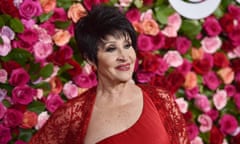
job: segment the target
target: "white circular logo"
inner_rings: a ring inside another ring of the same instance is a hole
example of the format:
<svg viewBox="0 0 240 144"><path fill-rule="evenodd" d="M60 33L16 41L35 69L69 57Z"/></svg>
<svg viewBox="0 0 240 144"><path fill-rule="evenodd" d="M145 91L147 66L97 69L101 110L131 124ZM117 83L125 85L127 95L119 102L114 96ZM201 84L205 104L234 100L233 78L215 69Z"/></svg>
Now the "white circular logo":
<svg viewBox="0 0 240 144"><path fill-rule="evenodd" d="M169 2L174 9L181 15L187 18L192 19L200 19L208 16L214 12L219 5L221 1L222 0L189 0L189 2L186 2L182 0L169 0Z"/></svg>

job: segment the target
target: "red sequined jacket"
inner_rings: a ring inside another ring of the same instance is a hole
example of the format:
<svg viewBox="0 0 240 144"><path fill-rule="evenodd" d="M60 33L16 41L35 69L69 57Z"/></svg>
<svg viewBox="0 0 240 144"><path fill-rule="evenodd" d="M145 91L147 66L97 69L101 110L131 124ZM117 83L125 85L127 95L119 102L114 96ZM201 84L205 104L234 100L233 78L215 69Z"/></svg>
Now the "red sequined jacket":
<svg viewBox="0 0 240 144"><path fill-rule="evenodd" d="M29 143L30 144L83 144L84 138L86 134L87 129L94 103L96 94L96 86L87 91L81 95L67 102L62 106L55 111L51 116L44 126L33 136ZM189 142L185 126L185 122L172 96L168 93L162 89L150 86L144 85L139 85L140 88L150 96L157 109L162 120L165 128L169 136L171 144L189 144Z"/></svg>

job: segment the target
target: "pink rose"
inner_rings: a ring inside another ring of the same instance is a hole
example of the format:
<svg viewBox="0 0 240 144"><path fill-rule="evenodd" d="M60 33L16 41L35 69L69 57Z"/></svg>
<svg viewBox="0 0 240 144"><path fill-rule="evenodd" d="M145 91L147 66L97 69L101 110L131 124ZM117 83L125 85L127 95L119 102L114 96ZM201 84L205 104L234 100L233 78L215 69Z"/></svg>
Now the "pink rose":
<svg viewBox="0 0 240 144"><path fill-rule="evenodd" d="M65 83L63 88L63 92L65 96L69 99L71 99L77 96L78 96L78 88L74 83L73 85L72 81L68 81L70 82Z"/></svg>
<svg viewBox="0 0 240 144"><path fill-rule="evenodd" d="M50 111L52 113L60 106L64 103L63 99L57 94L52 94L50 93L47 98L46 105L46 106L49 112Z"/></svg>
<svg viewBox="0 0 240 144"><path fill-rule="evenodd" d="M33 47L33 49L34 55L37 60L43 60L47 58L53 51L53 47L51 43L47 43L37 42Z"/></svg>
<svg viewBox="0 0 240 144"><path fill-rule="evenodd" d="M185 113L188 111L188 102L183 99L185 98L178 98L175 100L180 110L180 112Z"/></svg>
<svg viewBox="0 0 240 144"><path fill-rule="evenodd" d="M16 86L12 91L12 98L14 103L18 103L21 104L26 105L32 102L33 98L36 94L37 92L36 90L32 88L27 85L23 85L25 86Z"/></svg>
<svg viewBox="0 0 240 144"><path fill-rule="evenodd" d="M13 40L15 36L15 32L9 27L8 26L4 26L1 28L0 35L5 35L6 36L11 40Z"/></svg>
<svg viewBox="0 0 240 144"><path fill-rule="evenodd" d="M0 69L0 83L5 83L7 80L8 73L7 72L5 69Z"/></svg>
<svg viewBox="0 0 240 144"><path fill-rule="evenodd" d="M93 72L89 73L91 74L81 73L73 78L73 80L79 87L84 88L89 88L95 86L97 83L96 74Z"/></svg>
<svg viewBox="0 0 240 144"><path fill-rule="evenodd" d="M145 83L150 82L153 75L154 74L149 72L143 71L137 71L136 73L137 81L141 83Z"/></svg>
<svg viewBox="0 0 240 144"><path fill-rule="evenodd" d="M176 43L176 48L180 53L181 54L185 54L187 52L191 45L191 41L189 40L185 37L177 37L176 41L175 45Z"/></svg>
<svg viewBox="0 0 240 144"><path fill-rule="evenodd" d="M234 46L239 46L240 44L240 38L239 34L240 32L240 28L236 28L230 33L228 33L228 36L229 38L232 42Z"/></svg>
<svg viewBox="0 0 240 144"><path fill-rule="evenodd" d="M10 39L6 36L4 35L0 35L1 39L2 39L3 43L0 43L0 56L4 56L8 55L11 50L12 49Z"/></svg>
<svg viewBox="0 0 240 144"><path fill-rule="evenodd" d="M164 27L161 31L165 36L170 37L177 37L177 31L174 27L166 25L168 26Z"/></svg>
<svg viewBox="0 0 240 144"><path fill-rule="evenodd" d="M202 138L198 136L194 138L191 142L191 144L204 144Z"/></svg>
<svg viewBox="0 0 240 144"><path fill-rule="evenodd" d="M177 13L175 13L173 14L168 17L168 21L167 25L172 27L177 31L178 31L182 23L181 16Z"/></svg>
<svg viewBox="0 0 240 144"><path fill-rule="evenodd" d="M4 116L7 110L7 109L1 102L0 105L0 118L1 120Z"/></svg>
<svg viewBox="0 0 240 144"><path fill-rule="evenodd" d="M151 37L147 35L143 34L140 34L138 37L137 41L138 49L142 51L149 51L153 49L153 45L151 39Z"/></svg>
<svg viewBox="0 0 240 144"><path fill-rule="evenodd" d="M11 74L10 76L9 83L14 86L21 86L27 84L29 82L30 78L29 74L24 70L26 69L20 68L16 68L18 69L14 69Z"/></svg>
<svg viewBox="0 0 240 144"><path fill-rule="evenodd" d="M238 122L235 117L229 114L224 114L220 120L219 119L220 130L225 134L231 134L236 130L238 126Z"/></svg>
<svg viewBox="0 0 240 144"><path fill-rule="evenodd" d="M185 92L188 100L190 100L198 96L199 90L199 89L197 86L191 89L185 89Z"/></svg>
<svg viewBox="0 0 240 144"><path fill-rule="evenodd" d="M214 72L211 71L209 72L203 76L203 81L204 85L206 85L209 89L214 90L216 90L220 84L220 81L217 76Z"/></svg>
<svg viewBox="0 0 240 144"><path fill-rule="evenodd" d="M42 126L43 126L50 116L49 116L48 112L44 111L45 112L41 112L38 116L37 123L35 127L38 131Z"/></svg>
<svg viewBox="0 0 240 144"><path fill-rule="evenodd" d="M183 63L183 59L178 51L169 51L164 55L163 59L170 65L168 66L177 67L178 67L182 65Z"/></svg>
<svg viewBox="0 0 240 144"><path fill-rule="evenodd" d="M52 38L50 34L52 30L53 31L54 31L55 34L55 27L50 25L48 25L48 27L46 29L42 27L35 27L35 29L37 32L39 42L46 43L52 43Z"/></svg>
<svg viewBox="0 0 240 144"><path fill-rule="evenodd" d="M140 20L140 16L141 14L139 10L140 9L134 8L129 9L126 13L126 17L131 23L132 21L132 23Z"/></svg>
<svg viewBox="0 0 240 144"><path fill-rule="evenodd" d="M152 50L155 50L163 48L165 44L165 37L160 31L157 35L153 36L151 36Z"/></svg>
<svg viewBox="0 0 240 144"><path fill-rule="evenodd" d="M190 124L188 124L187 127L187 129L189 140L193 140L195 137L199 135L199 133L198 126L194 123Z"/></svg>
<svg viewBox="0 0 240 144"><path fill-rule="evenodd" d="M26 19L31 19L33 17L38 16L42 14L42 8L39 2L40 1L29 0L25 0L20 4L19 8L19 12L22 17Z"/></svg>
<svg viewBox="0 0 240 144"><path fill-rule="evenodd" d="M152 17L153 13L151 9L148 9L148 10L142 13L140 19L140 21L149 20L153 19L153 15Z"/></svg>
<svg viewBox="0 0 240 144"><path fill-rule="evenodd" d="M200 116L199 114L198 121L200 124L200 131L204 133L210 131L212 128L212 124L213 124L212 120L209 116L205 114L201 114Z"/></svg>
<svg viewBox="0 0 240 144"><path fill-rule="evenodd" d="M192 66L192 65L189 60L185 59L183 59L183 64L181 66L177 67L177 70L184 75L185 75L191 70Z"/></svg>
<svg viewBox="0 0 240 144"><path fill-rule="evenodd" d="M17 140L14 144L26 144L28 143L21 140Z"/></svg>
<svg viewBox="0 0 240 144"><path fill-rule="evenodd" d="M23 33L18 34L18 37L23 41L31 45L32 45L38 41L38 32L34 29L25 29Z"/></svg>
<svg viewBox="0 0 240 144"><path fill-rule="evenodd" d="M218 90L213 96L213 102L215 106L217 109L217 110L221 110L226 106L227 102L227 92L224 90Z"/></svg>
<svg viewBox="0 0 240 144"><path fill-rule="evenodd" d="M10 109L12 108L6 110L8 111L6 112L3 120L4 125L7 127L13 128L19 126L21 124L23 117L23 113L21 111L14 109Z"/></svg>
<svg viewBox="0 0 240 144"><path fill-rule="evenodd" d="M84 0L83 2L84 6L88 9L86 10L91 10L92 6L97 5L102 3L106 3L110 0Z"/></svg>
<svg viewBox="0 0 240 144"><path fill-rule="evenodd" d="M0 143L3 144L8 144L8 143L12 138L10 129L6 127L1 124L0 125Z"/></svg>
<svg viewBox="0 0 240 144"><path fill-rule="evenodd" d="M204 112L208 112L211 108L210 102L209 101L207 97L208 96L206 96L202 94L198 94L195 99L195 103L196 107L200 109L200 110Z"/></svg>
<svg viewBox="0 0 240 144"><path fill-rule="evenodd" d="M226 85L225 85L224 89L227 93L227 96L231 97L235 95L237 91L235 86L230 84Z"/></svg>
<svg viewBox="0 0 240 144"><path fill-rule="evenodd" d="M64 9L65 8L60 7L62 8L59 7L56 7L54 10L54 12L50 19L49 20L50 22L61 21L66 21L67 19L67 15Z"/></svg>
<svg viewBox="0 0 240 144"><path fill-rule="evenodd" d="M201 42L202 47L205 52L208 53L212 54L216 52L221 46L222 44L222 42L219 37L215 36L217 37L205 37Z"/></svg>
<svg viewBox="0 0 240 144"><path fill-rule="evenodd" d="M220 34L222 30L222 29L218 21L215 17L207 17L204 22L203 27L206 32L209 36L216 36Z"/></svg>
<svg viewBox="0 0 240 144"><path fill-rule="evenodd" d="M209 111L205 113L214 121L217 120L217 119L219 115L219 111L214 109L212 109Z"/></svg>

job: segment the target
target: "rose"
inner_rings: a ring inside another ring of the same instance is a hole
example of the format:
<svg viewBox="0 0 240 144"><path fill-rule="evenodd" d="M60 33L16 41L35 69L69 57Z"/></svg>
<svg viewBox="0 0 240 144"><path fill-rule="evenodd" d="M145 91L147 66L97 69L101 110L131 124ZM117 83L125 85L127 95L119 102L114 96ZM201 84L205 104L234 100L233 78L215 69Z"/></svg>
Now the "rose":
<svg viewBox="0 0 240 144"><path fill-rule="evenodd" d="M239 6L231 4L229 4L227 8L228 8L228 12L232 15L234 16L232 17L239 18L240 10ZM238 2L239 2L239 1L238 0Z"/></svg>
<svg viewBox="0 0 240 144"><path fill-rule="evenodd" d="M63 88L63 92L68 99L71 99L77 96L78 96L78 88L74 83L73 85L72 81L68 81L70 82L65 83Z"/></svg>
<svg viewBox="0 0 240 144"><path fill-rule="evenodd" d="M175 71L172 72L167 76L166 81L167 88L171 93L175 93L183 84L185 80L184 76L179 72L175 70Z"/></svg>
<svg viewBox="0 0 240 144"><path fill-rule="evenodd" d="M211 144L222 144L223 142L224 136L222 132L215 126L213 126L210 132L210 136L209 141Z"/></svg>
<svg viewBox="0 0 240 144"><path fill-rule="evenodd" d="M178 51L175 51L171 50L167 52L163 57L163 59L170 65L168 66L177 67L183 64L183 59Z"/></svg>
<svg viewBox="0 0 240 144"><path fill-rule="evenodd" d="M155 72L155 74L160 75L164 75L166 71L167 71L169 67L165 60L161 59L163 58L157 57L156 59L159 66Z"/></svg>
<svg viewBox="0 0 240 144"><path fill-rule="evenodd" d="M208 73L211 69L211 62L208 60L204 58L200 60L194 60L192 64L194 71L198 74L203 75Z"/></svg>
<svg viewBox="0 0 240 144"><path fill-rule="evenodd" d="M37 42L38 38L38 34L37 30L33 29L25 29L24 32L17 35L19 39L30 45L32 45Z"/></svg>
<svg viewBox="0 0 240 144"><path fill-rule="evenodd" d="M21 140L17 140L14 144L27 144L27 143Z"/></svg>
<svg viewBox="0 0 240 144"><path fill-rule="evenodd" d="M227 102L227 92L224 90L217 90L217 91L213 96L213 103L217 109L217 110L221 110L222 109L226 106Z"/></svg>
<svg viewBox="0 0 240 144"><path fill-rule="evenodd" d="M157 73L155 72L159 69L160 65L160 61L157 59L160 59L158 56L154 55L151 53L144 53L142 61L142 69L147 72L153 73Z"/></svg>
<svg viewBox="0 0 240 144"><path fill-rule="evenodd" d="M102 3L106 3L110 0L84 0L83 2L84 6L88 9L86 10L91 10L92 6L97 5Z"/></svg>
<svg viewBox="0 0 240 144"><path fill-rule="evenodd" d="M207 17L204 22L203 25L204 30L205 30L209 37L210 36L216 36L220 34L222 30L222 29L218 21L215 17L211 16L209 17Z"/></svg>
<svg viewBox="0 0 240 144"><path fill-rule="evenodd" d="M192 49L191 47L191 56L193 60L201 60L203 58L204 54L204 52L202 48L200 48L198 49L193 47Z"/></svg>
<svg viewBox="0 0 240 144"><path fill-rule="evenodd" d="M223 43L221 48L224 52L228 53L226 52L232 52L235 48L236 47L232 45L234 44L230 41L228 40L227 40L223 41Z"/></svg>
<svg viewBox="0 0 240 144"><path fill-rule="evenodd" d="M60 47L60 49L59 50L52 53L48 58L48 60L52 61L54 64L60 65L64 65L66 62L67 61L72 58L73 53L73 49L67 45Z"/></svg>
<svg viewBox="0 0 240 144"><path fill-rule="evenodd" d="M141 15L140 11L136 8L132 8L128 10L125 15L126 17L131 23L136 22L140 20L140 15Z"/></svg>
<svg viewBox="0 0 240 144"><path fill-rule="evenodd" d="M198 95L199 92L199 88L197 86L191 89L185 89L185 93L187 97L188 100L190 100L194 98Z"/></svg>
<svg viewBox="0 0 240 144"><path fill-rule="evenodd" d="M204 144L201 137L198 136L194 138L191 142L191 144Z"/></svg>
<svg viewBox="0 0 240 144"><path fill-rule="evenodd" d="M168 20L167 25L173 27L177 32L180 28L182 23L181 17L178 13L174 13L168 17Z"/></svg>
<svg viewBox="0 0 240 144"><path fill-rule="evenodd" d="M32 88L27 85L23 85L25 86L16 86L12 91L12 98L14 103L18 103L21 104L26 105L32 102L33 98L33 96L35 96L37 91L36 90Z"/></svg>
<svg viewBox="0 0 240 144"><path fill-rule="evenodd" d="M138 49L142 51L149 51L153 49L153 44L150 36L143 34L139 34L137 41Z"/></svg>
<svg viewBox="0 0 240 144"><path fill-rule="evenodd" d="M169 49L175 47L175 43L176 39L175 37L165 37L165 44L164 49Z"/></svg>
<svg viewBox="0 0 240 144"><path fill-rule="evenodd" d="M183 100L185 99L181 97L182 98L178 98L175 100L179 108L181 113L186 113L188 110L188 105L187 101Z"/></svg>
<svg viewBox="0 0 240 144"><path fill-rule="evenodd" d="M34 44L33 49L34 57L38 60L43 60L47 58L53 51L53 47L51 43L48 43L38 42Z"/></svg>
<svg viewBox="0 0 240 144"><path fill-rule="evenodd" d="M199 132L198 127L195 123L191 123L187 125L187 131L189 139L189 140L193 140L197 135L198 137Z"/></svg>
<svg viewBox="0 0 240 144"><path fill-rule="evenodd" d="M77 61L73 60L74 59L69 59L67 62L67 64L71 65L72 68L71 69L67 71L69 75L73 76L72 77L76 76L80 73L82 72L82 68Z"/></svg>
<svg viewBox="0 0 240 144"><path fill-rule="evenodd" d="M22 86L28 83L30 79L30 77L26 70L20 67L21 68L14 69L11 74L9 79L9 83L14 86Z"/></svg>
<svg viewBox="0 0 240 144"><path fill-rule="evenodd" d="M180 53L181 54L185 54L190 47L191 45L191 41L189 40L185 37L177 37L176 42L176 48Z"/></svg>
<svg viewBox="0 0 240 144"><path fill-rule="evenodd" d="M217 73L220 77L222 80L224 84L228 84L232 83L232 82L234 79L234 75L235 75L233 71L230 67L226 67L224 68L223 68L217 71Z"/></svg>
<svg viewBox="0 0 240 144"><path fill-rule="evenodd" d="M225 54L221 52L218 52L214 54L213 57L214 61L214 65L218 67L227 67L229 65L229 61Z"/></svg>
<svg viewBox="0 0 240 144"><path fill-rule="evenodd" d="M42 9L40 4L39 1L27 0L25 0L20 4L19 9L20 16L21 16L26 19L30 19L35 16L39 16L42 12Z"/></svg>
<svg viewBox="0 0 240 144"><path fill-rule="evenodd" d="M139 83L145 83L150 82L152 77L153 77L153 73L147 72L142 70L138 70L136 73L136 78Z"/></svg>
<svg viewBox="0 0 240 144"><path fill-rule="evenodd" d="M21 48L28 51L28 52L32 52L33 47L34 46L29 43L19 39L18 41L13 41L13 47L16 48Z"/></svg>
<svg viewBox="0 0 240 144"><path fill-rule="evenodd" d="M234 116L230 114L224 114L220 120L219 119L220 130L225 134L231 134L236 130L238 126L238 122Z"/></svg>
<svg viewBox="0 0 240 144"><path fill-rule="evenodd" d="M203 38L203 40L201 42L202 47L205 52L208 53L212 54L214 53L221 47L222 43L222 42L219 37L215 36L217 37L207 37Z"/></svg>
<svg viewBox="0 0 240 144"><path fill-rule="evenodd" d="M133 0L119 0L120 4L120 6L125 7L126 7L130 6Z"/></svg>
<svg viewBox="0 0 240 144"><path fill-rule="evenodd" d="M220 84L220 81L217 76L213 71L211 71L209 72L203 76L203 84L207 86L210 90L216 90Z"/></svg>
<svg viewBox="0 0 240 144"><path fill-rule="evenodd" d="M5 83L7 80L8 74L6 70L4 69L0 69L0 83Z"/></svg>
<svg viewBox="0 0 240 144"><path fill-rule="evenodd" d="M0 104L0 118L1 120L4 116L6 112L7 108L1 103Z"/></svg>
<svg viewBox="0 0 240 144"><path fill-rule="evenodd" d="M52 11L56 8L56 0L40 0L41 6L44 12L44 13L48 13Z"/></svg>
<svg viewBox="0 0 240 144"><path fill-rule="evenodd" d="M37 32L39 42L46 43L52 43L52 39L50 35L49 34L53 33L52 31L56 32L55 31L55 27L51 25L48 25L48 28L46 29L42 27L44 25L41 25L41 27L37 26L34 27L34 28Z"/></svg>
<svg viewBox="0 0 240 144"><path fill-rule="evenodd" d="M205 114L202 114L198 116L198 121L200 124L200 128L199 128L201 132L205 133L206 132L210 131L212 128L212 124L213 124L212 120L209 116Z"/></svg>
<svg viewBox="0 0 240 144"><path fill-rule="evenodd" d="M168 37L177 37L177 32L175 28L171 26L166 25L168 26L164 27L165 28L161 30L161 33L164 33L162 34Z"/></svg>
<svg viewBox="0 0 240 144"><path fill-rule="evenodd" d="M234 102L235 102L237 108L240 109L240 93L236 93L233 98L234 98Z"/></svg>
<svg viewBox="0 0 240 144"><path fill-rule="evenodd" d="M232 32L228 34L229 39L231 40L234 46L239 46L240 44L239 40L240 42L240 35L239 37L240 29L240 28L235 28Z"/></svg>
<svg viewBox="0 0 240 144"><path fill-rule="evenodd" d="M211 108L210 103L206 95L200 94L198 94L195 98L195 102L194 102L197 108L198 108L202 111L204 112L208 112Z"/></svg>
<svg viewBox="0 0 240 144"><path fill-rule="evenodd" d="M191 71L187 73L185 77L185 81L183 85L186 89L192 89L197 86L197 76L195 72L191 72Z"/></svg>
<svg viewBox="0 0 240 144"><path fill-rule="evenodd" d="M73 19L71 20L75 23L81 18L87 14L87 13L85 9L82 4L78 3L76 3L74 4L69 7L67 15L68 15L68 18Z"/></svg>
<svg viewBox="0 0 240 144"><path fill-rule="evenodd" d="M10 129L6 127L1 124L0 125L0 143L3 144L7 144L12 138L11 134Z"/></svg>
<svg viewBox="0 0 240 144"><path fill-rule="evenodd" d="M240 132L239 134L231 138L231 142L232 144L236 144L240 143Z"/></svg>
<svg viewBox="0 0 240 144"><path fill-rule="evenodd" d="M70 31L64 30L59 30L52 36L54 37L52 37L54 41L57 46L62 46L68 43L71 37L70 33L68 32Z"/></svg>
<svg viewBox="0 0 240 144"><path fill-rule="evenodd" d="M23 119L21 124L20 127L27 129L29 129L33 127L37 124L37 114L34 112L29 111L25 111L23 115Z"/></svg>
<svg viewBox="0 0 240 144"><path fill-rule="evenodd" d="M145 5L149 5L153 4L153 0L143 0L143 4Z"/></svg>
<svg viewBox="0 0 240 144"><path fill-rule="evenodd" d="M237 73L238 72L240 72L240 58L238 58L231 61L231 67L233 70L233 71Z"/></svg>
<svg viewBox="0 0 240 144"><path fill-rule="evenodd" d="M43 111L45 112L41 112L38 116L37 121L37 123L35 127L38 131L42 126L43 126L48 119L49 117L49 113L48 115L47 111Z"/></svg>
<svg viewBox="0 0 240 144"><path fill-rule="evenodd" d="M177 70L185 76L191 69L192 68L192 64L186 59L183 59L183 64L181 66L177 67Z"/></svg>
<svg viewBox="0 0 240 144"><path fill-rule="evenodd" d="M0 43L0 56L5 56L9 54L9 53L12 49L11 45L10 40L7 36L3 35L0 35L1 40L2 38L3 43L4 44Z"/></svg>
<svg viewBox="0 0 240 144"><path fill-rule="evenodd" d="M58 94L54 94L50 93L47 98L46 103L46 107L48 111L52 113L60 106L64 103L64 102Z"/></svg>
<svg viewBox="0 0 240 144"><path fill-rule="evenodd" d="M0 4L0 12L4 13L2 14L7 14L17 18L19 18L19 12L16 6L14 5L13 0L5 0L5 2L2 1Z"/></svg>
<svg viewBox="0 0 240 144"><path fill-rule="evenodd" d="M229 33L233 31L234 27L234 18L231 14L227 13L225 13L220 19L220 24L224 32Z"/></svg>
<svg viewBox="0 0 240 144"><path fill-rule="evenodd" d="M224 89L227 93L227 96L231 97L235 95L237 91L236 92L236 87L234 85L228 84L226 85L225 85Z"/></svg>
<svg viewBox="0 0 240 144"><path fill-rule="evenodd" d="M95 86L97 83L96 74L93 72L89 74L84 73L80 73L80 74L74 77L73 76L73 80L79 87L84 88L89 88Z"/></svg>
<svg viewBox="0 0 240 144"><path fill-rule="evenodd" d="M8 108L5 114L3 121L4 125L7 127L13 128L19 126L21 124L23 117L23 113L18 110L10 108Z"/></svg>
<svg viewBox="0 0 240 144"><path fill-rule="evenodd" d="M157 35L149 37L151 38L152 48L152 50L156 50L164 47L165 43L165 37L160 31Z"/></svg>
<svg viewBox="0 0 240 144"><path fill-rule="evenodd" d="M6 36L11 40L13 40L15 36L15 32L9 27L8 26L4 26L1 28L0 35L5 35Z"/></svg>
<svg viewBox="0 0 240 144"><path fill-rule="evenodd" d="M156 21L153 19L146 19L142 21L141 24L143 29L143 33L145 34L154 36L158 34L160 30L158 25Z"/></svg>
<svg viewBox="0 0 240 144"><path fill-rule="evenodd" d="M212 109L209 111L205 113L214 121L218 118L219 114L219 112L217 110L213 109Z"/></svg>
<svg viewBox="0 0 240 144"><path fill-rule="evenodd" d="M52 16L50 17L49 22L62 21L66 21L67 19L67 15L64 9L65 8L60 7L62 8L59 7L56 7L54 10L54 12Z"/></svg>
<svg viewBox="0 0 240 144"><path fill-rule="evenodd" d="M55 76L51 78L50 81L51 93L58 94L62 91L63 86L61 80L56 76Z"/></svg>

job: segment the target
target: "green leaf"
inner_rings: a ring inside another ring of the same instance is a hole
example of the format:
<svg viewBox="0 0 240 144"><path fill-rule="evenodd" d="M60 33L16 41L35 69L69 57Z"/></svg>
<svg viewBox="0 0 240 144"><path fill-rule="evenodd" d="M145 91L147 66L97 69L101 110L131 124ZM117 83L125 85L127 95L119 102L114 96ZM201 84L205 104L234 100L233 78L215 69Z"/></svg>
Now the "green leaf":
<svg viewBox="0 0 240 144"><path fill-rule="evenodd" d="M44 13L38 17L40 22L40 23L44 23L43 22L48 20L53 14L53 11L52 11L48 13Z"/></svg>
<svg viewBox="0 0 240 144"><path fill-rule="evenodd" d="M185 19L184 21L183 19L182 25L179 31L184 35L185 35L190 39L195 39L196 36L201 32L202 28L201 23L199 21L195 20Z"/></svg>
<svg viewBox="0 0 240 144"><path fill-rule="evenodd" d="M25 66L27 62L28 61L33 58L31 54L31 53L26 50L20 48L16 48L12 50L7 56L3 57L0 58L4 61L7 61L12 60L16 61L23 66Z"/></svg>
<svg viewBox="0 0 240 144"><path fill-rule="evenodd" d="M9 108L11 105L11 103L7 100L5 98L2 102L5 107Z"/></svg>
<svg viewBox="0 0 240 144"><path fill-rule="evenodd" d="M24 26L19 19L14 18L10 20L10 26L12 29L14 31L18 33L20 33L24 31Z"/></svg>
<svg viewBox="0 0 240 144"><path fill-rule="evenodd" d="M48 64L41 69L40 72L40 76L42 76L44 78L49 78L47 77L51 76L52 72L53 74L53 69L54 65L51 63Z"/></svg>
<svg viewBox="0 0 240 144"><path fill-rule="evenodd" d="M30 140L35 130L31 129L20 129L19 138L20 139L26 142Z"/></svg>
<svg viewBox="0 0 240 144"><path fill-rule="evenodd" d="M38 114L44 111L45 109L45 104L39 101L34 101L28 105L27 109L31 111L36 112Z"/></svg>
<svg viewBox="0 0 240 144"><path fill-rule="evenodd" d="M56 21L55 24L56 28L64 29L68 28L71 23L70 21L65 21L67 22L61 21Z"/></svg>
<svg viewBox="0 0 240 144"><path fill-rule="evenodd" d="M38 79L39 78L40 64L41 63L30 63L29 73L30 75L32 81L33 79L33 81Z"/></svg>
<svg viewBox="0 0 240 144"><path fill-rule="evenodd" d="M57 7L61 7L65 9L67 9L72 5L73 1L69 0L57 0Z"/></svg>
<svg viewBox="0 0 240 144"><path fill-rule="evenodd" d="M8 22L11 18L11 16L6 14L2 15L0 15L0 27L5 26L3 25L8 25Z"/></svg>
<svg viewBox="0 0 240 144"><path fill-rule="evenodd" d="M143 5L143 0L134 0L134 4L137 8L141 8Z"/></svg>
<svg viewBox="0 0 240 144"><path fill-rule="evenodd" d="M3 27L5 25L4 18L3 20L2 16L0 16L0 27Z"/></svg>
<svg viewBox="0 0 240 144"><path fill-rule="evenodd" d="M171 8L165 5L162 5L154 8L156 20L162 24L167 24L168 17L172 14L173 14L174 10Z"/></svg>
<svg viewBox="0 0 240 144"><path fill-rule="evenodd" d="M73 68L73 66L67 63L65 64L61 67L60 68L58 72L58 75L60 75L64 72L68 70Z"/></svg>

